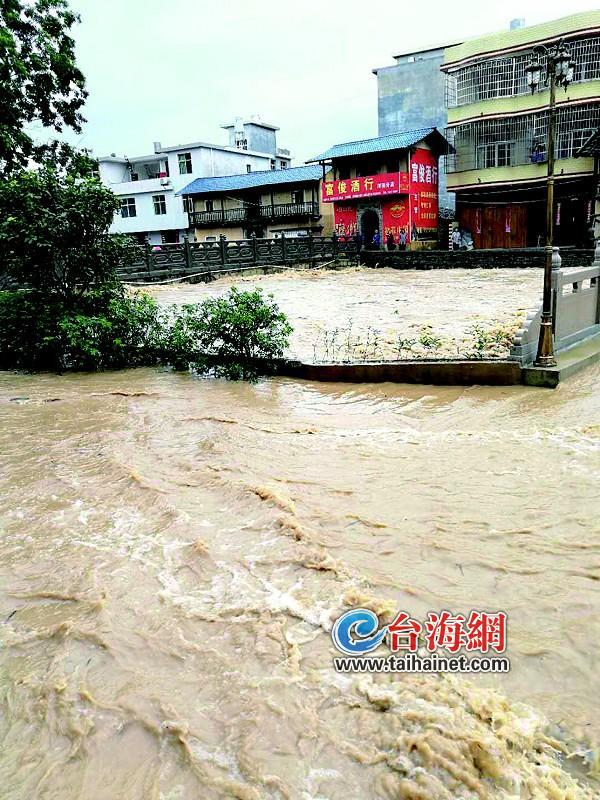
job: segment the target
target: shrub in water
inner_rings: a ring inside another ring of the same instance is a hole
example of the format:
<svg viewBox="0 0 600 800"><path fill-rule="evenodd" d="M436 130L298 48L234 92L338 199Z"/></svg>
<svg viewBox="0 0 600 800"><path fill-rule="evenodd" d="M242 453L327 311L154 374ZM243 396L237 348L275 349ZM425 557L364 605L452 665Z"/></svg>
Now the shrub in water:
<svg viewBox="0 0 600 800"><path fill-rule="evenodd" d="M210 298L197 305L187 305L172 312L172 319L166 339L165 358L177 368L191 367L199 373L211 372L217 376L235 380L254 380L260 375L272 371L272 360L284 354L292 328L270 294L265 298L261 290L239 291L233 286L226 295L216 298Z"/></svg>

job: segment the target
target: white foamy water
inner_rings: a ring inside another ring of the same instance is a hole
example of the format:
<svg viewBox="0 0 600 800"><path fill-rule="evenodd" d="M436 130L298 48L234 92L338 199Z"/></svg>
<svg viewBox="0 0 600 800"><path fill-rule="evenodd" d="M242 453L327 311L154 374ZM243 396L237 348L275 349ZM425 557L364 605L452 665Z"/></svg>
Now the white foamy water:
<svg viewBox="0 0 600 800"><path fill-rule="evenodd" d="M148 369L95 375L0 375L0 784L2 800L90 800L320 798L423 798L449 800L460 798L588 798L598 797L598 619L598 505L600 369L596 366L552 391L514 387L480 388L334 385L276 379L249 386ZM470 680L426 675L340 676L333 671L330 629L337 614L355 604L385 613L403 608L419 620L430 610L502 609L508 613L511 673Z"/></svg>
<svg viewBox="0 0 600 800"><path fill-rule="evenodd" d="M543 272L538 269L400 271L389 269L350 269L341 271L304 270L264 276L221 278L210 284L152 286L145 289L162 303L192 303L223 294L232 286L244 289L262 288L265 294L271 293L294 327L290 343L289 355L307 360L329 361L427 356L455 357L472 351L475 338L473 326L480 325L487 331L507 332L510 336L517 330L527 310L540 300ZM419 341L426 330L441 342L430 351ZM506 345L487 346L485 353L490 356L506 356ZM412 349L399 350L399 339L412 343Z"/></svg>

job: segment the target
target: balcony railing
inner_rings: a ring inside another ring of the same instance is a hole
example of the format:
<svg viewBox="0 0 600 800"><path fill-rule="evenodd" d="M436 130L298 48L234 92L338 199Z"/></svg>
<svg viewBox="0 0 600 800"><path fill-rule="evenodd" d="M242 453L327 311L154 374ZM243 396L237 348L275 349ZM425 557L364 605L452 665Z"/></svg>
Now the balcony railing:
<svg viewBox="0 0 600 800"><path fill-rule="evenodd" d="M273 219L310 216L315 217L320 217L319 204L316 202L304 202L302 203L290 203L267 205L263 205L259 206L259 212L261 219Z"/></svg>
<svg viewBox="0 0 600 800"><path fill-rule="evenodd" d="M191 227L235 225L253 220L260 220L264 221L305 217L309 216L315 218L320 217L319 203L312 202L275 204L239 207L241 208L207 211L197 211L189 213L189 222Z"/></svg>
<svg viewBox="0 0 600 800"><path fill-rule="evenodd" d="M248 207L241 207L233 209L193 212L189 214L190 227L230 225L234 225L248 221Z"/></svg>

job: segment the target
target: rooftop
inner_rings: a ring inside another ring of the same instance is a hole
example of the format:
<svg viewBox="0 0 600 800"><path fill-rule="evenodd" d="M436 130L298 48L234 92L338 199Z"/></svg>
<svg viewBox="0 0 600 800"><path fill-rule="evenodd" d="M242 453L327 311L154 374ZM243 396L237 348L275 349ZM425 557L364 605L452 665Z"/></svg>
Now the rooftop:
<svg viewBox="0 0 600 800"><path fill-rule="evenodd" d="M250 118L246 120L240 120L242 125L253 125L276 131L280 130L280 127L261 121L263 120ZM221 126L222 129L229 130L236 127L236 123L230 123Z"/></svg>
<svg viewBox="0 0 600 800"><path fill-rule="evenodd" d="M443 68L455 67L463 62L478 58L496 56L500 54L530 47L538 43L551 41L566 37L573 36L600 31L600 10L593 10L570 15L538 24L510 30L506 30L472 38L459 45L447 49L445 53L445 63Z"/></svg>
<svg viewBox="0 0 600 800"><path fill-rule="evenodd" d="M449 47L457 46L461 42L453 42L451 43L438 44L437 46L432 46L415 50L411 50L403 51L393 56L396 59L401 58L412 55L417 55L421 54L428 53L440 50L444 50Z"/></svg>
<svg viewBox="0 0 600 800"><path fill-rule="evenodd" d="M261 171L223 176L197 178L176 194L183 195L188 195L204 193L235 191L266 186L273 186L277 185L320 180L322 173L321 167L311 165L285 169Z"/></svg>
<svg viewBox="0 0 600 800"><path fill-rule="evenodd" d="M431 144L436 143L444 153L447 147L447 142L435 127L429 127L391 134L384 136L344 143L336 144L323 153L308 160L308 163L324 161L335 158L349 157L366 154L389 151L407 148L421 141L431 137Z"/></svg>

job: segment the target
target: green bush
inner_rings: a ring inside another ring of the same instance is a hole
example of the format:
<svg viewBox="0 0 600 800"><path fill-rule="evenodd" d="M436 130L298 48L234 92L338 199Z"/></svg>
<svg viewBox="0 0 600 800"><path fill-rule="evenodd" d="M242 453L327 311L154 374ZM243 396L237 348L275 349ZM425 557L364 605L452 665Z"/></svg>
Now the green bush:
<svg viewBox="0 0 600 800"><path fill-rule="evenodd" d="M48 294L40 292L10 291L0 292L0 369L14 369L62 371L67 369L92 371L105 369L155 364L162 358L164 329L161 311L153 299L141 294L127 296L121 287L116 286L89 292L79 297L76 303L68 302L59 294Z"/></svg>
<svg viewBox="0 0 600 800"><path fill-rule="evenodd" d="M177 368L191 368L202 374L211 372L216 376L236 380L254 380L261 374L271 371L273 359L282 356L287 345L292 328L270 294L265 298L259 288L253 291L239 291L233 286L226 295L218 298L210 298L198 305L186 305L175 311L166 339L166 360Z"/></svg>
<svg viewBox="0 0 600 800"><path fill-rule="evenodd" d="M126 237L106 234L120 205L114 193L94 178L81 176L75 172L66 172L56 165L45 164L31 170L23 170L0 182L0 264L3 271L20 286L26 286L52 296L61 294L65 301L73 300L98 286L113 286L117 266L127 262L131 252Z"/></svg>
<svg viewBox="0 0 600 800"><path fill-rule="evenodd" d="M179 369L192 369L201 374L211 373L220 377L251 380L272 370L272 359L283 354L292 328L271 298L263 298L261 291L239 292L234 288L224 297L206 300L201 304L161 309L155 300L142 293L128 295L120 285L107 285L67 299L62 294L37 291L0 291L0 369L23 369L32 371L99 370L164 364Z"/></svg>

